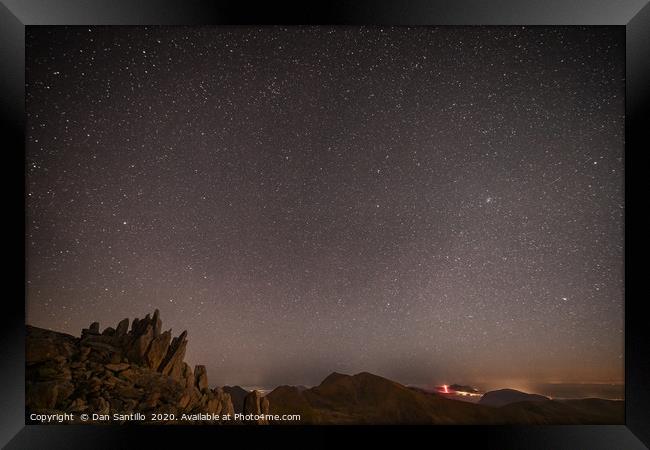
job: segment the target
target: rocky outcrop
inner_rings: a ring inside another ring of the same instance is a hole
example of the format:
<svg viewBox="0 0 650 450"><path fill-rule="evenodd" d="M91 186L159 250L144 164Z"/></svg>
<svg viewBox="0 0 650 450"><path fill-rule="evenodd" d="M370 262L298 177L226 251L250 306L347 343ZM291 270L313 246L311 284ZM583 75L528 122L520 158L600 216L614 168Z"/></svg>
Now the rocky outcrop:
<svg viewBox="0 0 650 450"><path fill-rule="evenodd" d="M269 400L265 397L263 397L259 391L253 390L244 398L243 407L243 412L245 416L251 414L255 416L265 415L269 415ZM259 424L268 424L268 421L262 417L254 421Z"/></svg>
<svg viewBox="0 0 650 450"><path fill-rule="evenodd" d="M234 410L230 395L219 388L210 389L206 367L198 364L193 371L184 359L188 341L186 330L172 340L172 330L162 331L162 323L157 309L152 316L133 320L130 330L128 318L120 321L115 328L109 327L100 332L99 322L94 322L87 328L83 329L79 338L70 335L28 326L26 356L26 406L28 412L53 412L84 413L113 414L144 413L148 421L152 413L172 413L179 417L183 414L209 413L234 417ZM223 420L230 423L234 420Z"/></svg>
<svg viewBox="0 0 650 450"><path fill-rule="evenodd" d="M245 397L248 395L249 391L246 390L239 386L223 386L223 390L231 396L232 403L236 413L243 413L243 406Z"/></svg>
<svg viewBox="0 0 650 450"><path fill-rule="evenodd" d="M187 331L183 331L181 335L173 339L166 352L166 354L159 366L158 371L175 379L180 380L183 372L183 365L187 342L186 335L187 337Z"/></svg>
<svg viewBox="0 0 650 450"><path fill-rule="evenodd" d="M146 366L153 368L158 368L165 357L169 348L171 340L171 329L153 338L145 357Z"/></svg>

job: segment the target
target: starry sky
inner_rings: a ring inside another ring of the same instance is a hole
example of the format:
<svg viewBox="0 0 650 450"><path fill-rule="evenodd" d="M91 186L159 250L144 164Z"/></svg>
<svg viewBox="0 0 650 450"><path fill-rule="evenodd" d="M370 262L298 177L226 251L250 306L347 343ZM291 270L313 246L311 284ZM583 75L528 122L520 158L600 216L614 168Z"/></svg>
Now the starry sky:
<svg viewBox="0 0 650 450"><path fill-rule="evenodd" d="M332 371L351 373L367 371L405 383L471 382L513 387L519 382L623 382L624 29L616 27L27 27L26 253L27 323L76 335L93 320L104 327L160 309L164 329L188 330L188 363L206 365L211 385L317 384Z"/></svg>

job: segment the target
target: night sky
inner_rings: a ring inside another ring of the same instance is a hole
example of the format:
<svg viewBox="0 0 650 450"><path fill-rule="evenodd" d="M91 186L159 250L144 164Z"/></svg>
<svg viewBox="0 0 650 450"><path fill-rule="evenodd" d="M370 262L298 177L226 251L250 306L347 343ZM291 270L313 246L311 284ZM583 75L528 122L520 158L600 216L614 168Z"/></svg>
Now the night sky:
<svg viewBox="0 0 650 450"><path fill-rule="evenodd" d="M164 329L188 330L188 363L206 365L211 385L316 384L332 371L351 373L367 371L405 383L471 382L513 387L526 382L623 382L624 30L619 27L430 27L408 28L350 27L29 27L27 33L27 305L27 323L76 335L95 319L104 327L160 309Z"/></svg>

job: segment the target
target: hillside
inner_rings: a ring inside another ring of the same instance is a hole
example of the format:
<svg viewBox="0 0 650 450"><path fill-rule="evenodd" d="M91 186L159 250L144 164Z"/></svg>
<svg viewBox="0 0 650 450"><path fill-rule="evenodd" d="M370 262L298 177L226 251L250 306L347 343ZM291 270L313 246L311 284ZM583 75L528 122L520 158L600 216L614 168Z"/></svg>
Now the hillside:
<svg viewBox="0 0 650 450"><path fill-rule="evenodd" d="M493 423L494 419L490 408L482 407L446 399L434 394L419 392L387 379L365 372L353 376L331 373L319 386L301 391L288 386L279 387L267 395L271 403L270 411L277 414L298 413L303 416L303 422L323 424L416 424Z"/></svg>
<svg viewBox="0 0 650 450"><path fill-rule="evenodd" d="M361 373L353 376L331 373L319 386L301 391L290 386L279 387L267 395L270 400L270 412L274 414L287 414L298 413L302 415L302 423L323 424L520 424L623 423L623 402L592 399L564 401L520 402L499 408L447 399L436 394L410 388L384 378L367 373Z"/></svg>
<svg viewBox="0 0 650 450"><path fill-rule="evenodd" d="M530 402L541 401L546 401L551 400L547 397L536 394L531 394L512 389L502 389L500 390L490 391L485 393L480 399L479 404L489 406L503 406L514 403L526 401Z"/></svg>

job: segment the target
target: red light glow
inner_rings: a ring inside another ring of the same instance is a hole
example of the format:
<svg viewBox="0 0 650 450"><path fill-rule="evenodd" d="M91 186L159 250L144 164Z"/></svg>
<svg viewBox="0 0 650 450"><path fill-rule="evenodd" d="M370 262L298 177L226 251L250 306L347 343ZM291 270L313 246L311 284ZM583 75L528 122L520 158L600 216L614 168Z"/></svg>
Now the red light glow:
<svg viewBox="0 0 650 450"><path fill-rule="evenodd" d="M450 386L445 384L437 387L436 386L436 391L440 394L454 394L456 391L453 390L448 387Z"/></svg>

